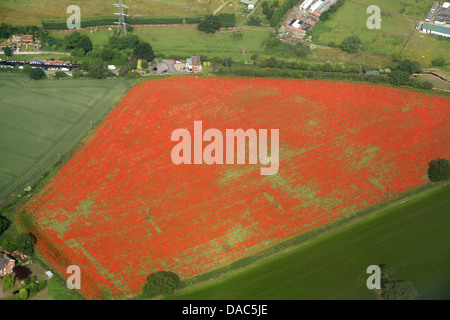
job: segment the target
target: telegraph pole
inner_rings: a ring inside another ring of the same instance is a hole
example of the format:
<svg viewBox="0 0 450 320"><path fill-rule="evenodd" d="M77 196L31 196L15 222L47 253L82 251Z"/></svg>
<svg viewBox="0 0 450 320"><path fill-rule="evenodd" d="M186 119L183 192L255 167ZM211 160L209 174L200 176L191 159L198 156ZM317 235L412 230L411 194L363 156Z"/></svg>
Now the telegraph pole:
<svg viewBox="0 0 450 320"><path fill-rule="evenodd" d="M125 35L127 34L127 25L125 19L126 15L127 17L128 15L124 13L124 8L128 8L127 6L123 5L122 0L119 0L119 4L114 4L115 6L119 8L119 13L114 13L119 16L119 21L114 23L117 24L118 24L117 35L119 35L121 31L124 31Z"/></svg>

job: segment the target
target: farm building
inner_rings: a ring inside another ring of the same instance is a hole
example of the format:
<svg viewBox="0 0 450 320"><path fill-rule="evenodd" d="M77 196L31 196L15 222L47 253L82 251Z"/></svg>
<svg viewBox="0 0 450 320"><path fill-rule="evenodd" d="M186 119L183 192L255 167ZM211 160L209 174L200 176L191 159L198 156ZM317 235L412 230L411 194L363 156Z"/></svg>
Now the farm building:
<svg viewBox="0 0 450 320"><path fill-rule="evenodd" d="M304 30L301 29L302 25L304 22L299 20L293 19L287 24L285 24L285 27L292 29L296 31L301 31L299 32L304 33Z"/></svg>
<svg viewBox="0 0 450 320"><path fill-rule="evenodd" d="M428 22L432 20L436 12L436 10L439 6L439 2L437 1L435 1L426 18L425 19L426 22Z"/></svg>
<svg viewBox="0 0 450 320"><path fill-rule="evenodd" d="M450 24L450 4L449 2L445 2L442 6L437 15L436 16L435 23L438 24L444 25L445 24Z"/></svg>
<svg viewBox="0 0 450 320"><path fill-rule="evenodd" d="M258 1L259 0L240 0L240 3L246 5L248 9L253 10L256 5Z"/></svg>
<svg viewBox="0 0 450 320"><path fill-rule="evenodd" d="M0 253L0 276L4 277L2 276L8 275L12 273L15 266L15 260L11 258L6 254L8 253Z"/></svg>
<svg viewBox="0 0 450 320"><path fill-rule="evenodd" d="M34 40L34 36L32 35L22 35L22 42L28 43L32 43Z"/></svg>
<svg viewBox="0 0 450 320"><path fill-rule="evenodd" d="M422 29L424 32L436 35L445 37L450 38L450 27L446 27L444 26L427 23L425 23L422 25Z"/></svg>
<svg viewBox="0 0 450 320"><path fill-rule="evenodd" d="M197 73L202 71L202 66L200 56L192 56L191 59L192 67L192 71L193 73Z"/></svg>
<svg viewBox="0 0 450 320"><path fill-rule="evenodd" d="M318 10L324 3L324 1L320 0L318 1L311 6L309 10L310 12L314 12Z"/></svg>
<svg viewBox="0 0 450 320"><path fill-rule="evenodd" d="M314 0L306 0L300 5L300 9L307 10L310 5L311 5Z"/></svg>

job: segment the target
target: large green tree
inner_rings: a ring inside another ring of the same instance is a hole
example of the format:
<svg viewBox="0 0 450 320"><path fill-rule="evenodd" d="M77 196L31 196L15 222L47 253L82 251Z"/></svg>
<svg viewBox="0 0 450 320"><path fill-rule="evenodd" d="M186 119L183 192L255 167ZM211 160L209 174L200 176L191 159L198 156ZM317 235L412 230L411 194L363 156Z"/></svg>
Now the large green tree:
<svg viewBox="0 0 450 320"><path fill-rule="evenodd" d="M141 42L134 48L133 53L137 58L142 59L149 61L150 61L154 60L155 56L152 48L150 44L146 42Z"/></svg>
<svg viewBox="0 0 450 320"><path fill-rule="evenodd" d="M360 48L362 44L362 43L361 39L357 36L351 36L344 39L341 45L341 49L347 52L352 53L357 53Z"/></svg>
<svg viewBox="0 0 450 320"><path fill-rule="evenodd" d="M162 271L161 272L153 273L147 276L147 280L145 286L144 284L143 292L145 296L156 295L173 295L174 290L178 288L180 284L180 280L177 274L172 272Z"/></svg>
<svg viewBox="0 0 450 320"><path fill-rule="evenodd" d="M220 30L221 26L221 22L219 17L212 15L207 15L198 25L198 30L207 33L215 33L215 32Z"/></svg>
<svg viewBox="0 0 450 320"><path fill-rule="evenodd" d="M444 158L437 158L429 163L428 174L429 177L432 182L436 182L448 180L450 177L450 161Z"/></svg>
<svg viewBox="0 0 450 320"><path fill-rule="evenodd" d="M12 49L8 46L7 45L4 49L4 53L7 57L11 57L13 54Z"/></svg>
<svg viewBox="0 0 450 320"><path fill-rule="evenodd" d="M91 39L86 35L82 35L79 40L78 47L84 50L85 54L86 53L93 50L93 45Z"/></svg>
<svg viewBox="0 0 450 320"><path fill-rule="evenodd" d="M43 79L41 78L45 77L45 72L40 68L33 68L29 73L31 79L36 80Z"/></svg>

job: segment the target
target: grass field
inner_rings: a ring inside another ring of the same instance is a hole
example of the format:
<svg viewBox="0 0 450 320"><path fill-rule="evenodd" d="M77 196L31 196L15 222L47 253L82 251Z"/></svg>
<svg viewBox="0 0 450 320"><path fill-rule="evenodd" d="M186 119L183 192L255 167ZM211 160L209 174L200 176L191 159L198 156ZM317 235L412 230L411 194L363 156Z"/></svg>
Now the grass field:
<svg viewBox="0 0 450 320"><path fill-rule="evenodd" d="M84 136L87 131L114 105L118 98L130 88L130 82L126 81L73 80L63 81L31 81L26 76L0 73L0 157L1 161L0 170L0 199L4 200L13 193L35 180Z"/></svg>
<svg viewBox="0 0 450 320"><path fill-rule="evenodd" d="M313 33L316 40L323 44L334 42L339 45L346 37L355 35L360 37L363 42L362 50L389 56L396 54L401 54L402 58L407 58L419 61L423 64L430 64L432 59L445 56L450 50L450 41L446 39L441 39L435 36L427 36L414 31L417 19L424 19L434 1L421 1L405 0L401 1L371 0L361 0L357 1L347 0L343 6L327 21L318 23L313 29ZM378 5L382 13L381 29L370 30L366 27L366 22L370 15L366 12L368 5ZM412 34L412 39L408 40Z"/></svg>
<svg viewBox="0 0 450 320"><path fill-rule="evenodd" d="M124 0L124 4L129 7L126 12L132 16L187 16L204 15L214 13L235 13L238 24L243 22L250 15L247 13L243 13L244 6L239 3L239 0L155 0L151 1L141 0ZM66 13L67 8L74 3L68 0L42 0L38 1L30 0L2 0L0 4L0 21L15 25L19 24L26 25L41 25L41 20L66 20L71 14ZM76 3L80 8L82 18L86 18L100 16L111 16L118 10L113 5L114 1L101 1L79 0ZM278 0L281 5L285 0Z"/></svg>
<svg viewBox="0 0 450 320"><path fill-rule="evenodd" d="M253 267L241 271L205 286L187 290L175 295L173 299L326 299L377 299L377 295L366 287L367 274L366 270L369 265L385 263L394 266L400 279L412 282L419 294L418 299L450 299L450 240L448 233L450 218L448 214L450 185L447 186L330 233L297 248L262 262Z"/></svg>

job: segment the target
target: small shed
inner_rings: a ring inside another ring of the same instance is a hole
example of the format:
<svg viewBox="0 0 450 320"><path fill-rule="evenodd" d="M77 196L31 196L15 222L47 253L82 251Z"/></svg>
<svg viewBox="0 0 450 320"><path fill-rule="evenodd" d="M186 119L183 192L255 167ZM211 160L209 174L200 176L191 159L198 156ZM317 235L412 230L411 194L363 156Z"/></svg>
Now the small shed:
<svg viewBox="0 0 450 320"><path fill-rule="evenodd" d="M47 275L48 279L51 279L53 277L53 273L50 271L46 271L45 274Z"/></svg>

